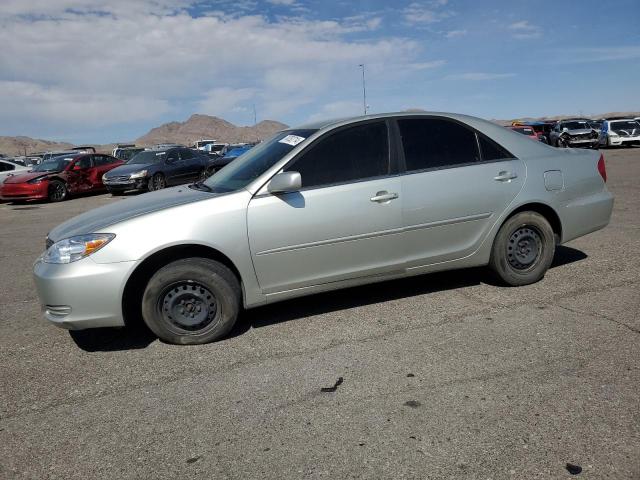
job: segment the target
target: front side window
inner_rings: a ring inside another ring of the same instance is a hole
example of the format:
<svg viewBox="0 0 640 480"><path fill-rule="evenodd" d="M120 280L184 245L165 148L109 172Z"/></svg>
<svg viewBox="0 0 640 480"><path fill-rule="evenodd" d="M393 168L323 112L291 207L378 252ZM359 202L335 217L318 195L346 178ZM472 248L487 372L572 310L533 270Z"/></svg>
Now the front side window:
<svg viewBox="0 0 640 480"><path fill-rule="evenodd" d="M303 188L313 187L355 181L382 176L389 174L389 148L387 127L384 121L355 126L346 128L322 138L308 149L291 165L287 167L285 171L295 171L301 174Z"/></svg>
<svg viewBox="0 0 640 480"><path fill-rule="evenodd" d="M3 162L0 162L0 172L7 171L11 171L15 169L15 166L12 166L11 164Z"/></svg>
<svg viewBox="0 0 640 480"><path fill-rule="evenodd" d="M425 119L406 119L398 121L402 140L407 171L413 171L436 168L443 168L478 162L480 159L475 132L455 122L443 119L427 118Z"/></svg>
<svg viewBox="0 0 640 480"><path fill-rule="evenodd" d="M192 151L187 149L182 149L184 150L180 150L180 156L182 160L186 160L191 159L195 156L194 155Z"/></svg>
<svg viewBox="0 0 640 480"><path fill-rule="evenodd" d="M91 158L90 156L86 156L81 158L76 162L75 166L80 168L83 169L90 168L91 166Z"/></svg>

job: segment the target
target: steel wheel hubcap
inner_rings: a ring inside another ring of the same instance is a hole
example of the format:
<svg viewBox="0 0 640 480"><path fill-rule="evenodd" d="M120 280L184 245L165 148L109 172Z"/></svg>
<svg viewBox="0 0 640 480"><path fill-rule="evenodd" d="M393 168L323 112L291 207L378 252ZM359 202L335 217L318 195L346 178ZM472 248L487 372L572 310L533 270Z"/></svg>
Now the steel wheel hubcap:
<svg viewBox="0 0 640 480"><path fill-rule="evenodd" d="M196 282L187 281L174 284L168 287L160 297L159 307L161 308L162 316L165 321L184 330L193 331L200 330L208 326L215 321L218 311L218 307L216 299L212 292L206 287Z"/></svg>
<svg viewBox="0 0 640 480"><path fill-rule="evenodd" d="M525 226L519 228L512 233L507 246L507 258L510 265L517 270L524 270L533 266L540 256L542 249L542 238L538 231L532 227Z"/></svg>

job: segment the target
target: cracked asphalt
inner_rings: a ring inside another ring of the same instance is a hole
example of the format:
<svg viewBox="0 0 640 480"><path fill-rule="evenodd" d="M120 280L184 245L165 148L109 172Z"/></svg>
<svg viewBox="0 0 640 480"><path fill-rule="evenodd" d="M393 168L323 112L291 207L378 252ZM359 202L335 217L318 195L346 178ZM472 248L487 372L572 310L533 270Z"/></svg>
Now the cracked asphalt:
<svg viewBox="0 0 640 480"><path fill-rule="evenodd" d="M617 198L610 227L558 248L554 265L542 282L527 287L504 288L493 285L483 269L436 274L295 300L246 312L230 339L196 348L159 343L146 329L67 332L48 325L42 318L30 274L31 263L42 252L46 232L64 220L93 207L123 200L105 195L72 199L60 204L0 205L0 478L62 479L175 478L394 478L548 479L570 478L566 463L582 467L576 478L638 479L640 470L640 148L605 150L610 189ZM334 385L340 376L343 380L334 393L320 390Z"/></svg>

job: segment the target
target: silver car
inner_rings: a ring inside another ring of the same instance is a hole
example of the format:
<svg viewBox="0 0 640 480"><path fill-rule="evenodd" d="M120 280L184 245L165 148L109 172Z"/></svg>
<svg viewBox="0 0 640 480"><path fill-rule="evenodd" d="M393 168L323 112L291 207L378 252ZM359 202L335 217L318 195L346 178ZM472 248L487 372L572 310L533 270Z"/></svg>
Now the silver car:
<svg viewBox="0 0 640 480"><path fill-rule="evenodd" d="M85 213L53 229L48 235L46 252L35 262L34 276L46 319L60 326L72 329L126 325L140 317L163 341L192 345L217 340L229 332L243 307L250 308L314 293L432 272L487 265L504 285L520 286L541 280L553 260L555 246L607 226L614 201L607 188L604 159L598 152L568 149L558 150L487 121L464 115L440 113L399 113L315 123L283 131L249 151L204 182L146 194Z"/></svg>

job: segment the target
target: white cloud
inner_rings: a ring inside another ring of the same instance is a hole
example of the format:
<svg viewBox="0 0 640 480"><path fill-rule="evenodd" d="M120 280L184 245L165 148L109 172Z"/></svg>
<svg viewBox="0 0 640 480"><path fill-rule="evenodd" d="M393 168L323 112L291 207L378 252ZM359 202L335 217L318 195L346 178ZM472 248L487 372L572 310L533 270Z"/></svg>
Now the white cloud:
<svg viewBox="0 0 640 480"><path fill-rule="evenodd" d="M640 45L630 45L626 46L604 47L583 48L581 47L569 47L562 50L562 56L558 59L558 63L568 64L575 63L587 63L609 61L631 60L640 59ZM559 52L553 52L549 55L557 54Z"/></svg>
<svg viewBox="0 0 640 480"><path fill-rule="evenodd" d="M422 70L438 68L446 64L446 60L433 60L435 61L422 62L412 63L407 65L408 68L414 70Z"/></svg>
<svg viewBox="0 0 640 480"><path fill-rule="evenodd" d="M542 31L540 27L535 25L530 24L527 20L523 20L510 24L507 28L512 32L512 36L517 39L524 39L537 38L541 36Z"/></svg>
<svg viewBox="0 0 640 480"><path fill-rule="evenodd" d="M183 109L192 108L221 115L249 107L255 102L263 119L269 115L286 121L285 116L325 95L332 94L342 86L346 74L358 84L358 63L367 63L367 70L388 72L386 80L413 63L421 49L417 42L403 38L384 38L366 41L345 39L350 33L372 31L380 26L380 17L364 16L335 21L292 19L271 20L259 15L222 15L215 12L195 19L184 10L190 2L178 0L30 0L4 0L0 10L0 59L2 78L17 81L0 83L0 127L6 131L16 117L24 118L31 125L71 122L73 117L102 125L149 119Z"/></svg>
<svg viewBox="0 0 640 480"><path fill-rule="evenodd" d="M454 14L451 10L445 10L441 9L447 4L447 1L435 0L437 1L419 2L414 2L407 6L403 11L403 15L406 23L410 25L429 24L436 23L450 17Z"/></svg>
<svg viewBox="0 0 640 480"><path fill-rule="evenodd" d="M445 35L446 38L452 38L465 36L468 33L466 29L461 29L463 30L454 30L448 31Z"/></svg>
<svg viewBox="0 0 640 480"><path fill-rule="evenodd" d="M94 127L106 126L115 122L128 122L151 119L168 111L169 107L165 100L149 98L141 96L94 92L77 93L71 92L55 87L49 88L30 82L8 81L0 81L0 102L3 112L10 112L12 121L17 122L37 118L47 122L61 122L70 126L81 126L89 123Z"/></svg>
<svg viewBox="0 0 640 480"><path fill-rule="evenodd" d="M319 111L308 118L308 122L319 121L325 119L332 119L362 115L364 110L363 102L359 102L350 100L344 100L327 103Z"/></svg>
<svg viewBox="0 0 640 480"><path fill-rule="evenodd" d="M445 79L458 80L481 81L502 79L507 78L514 77L516 73L496 73L474 72L470 72L466 73L448 75Z"/></svg>

